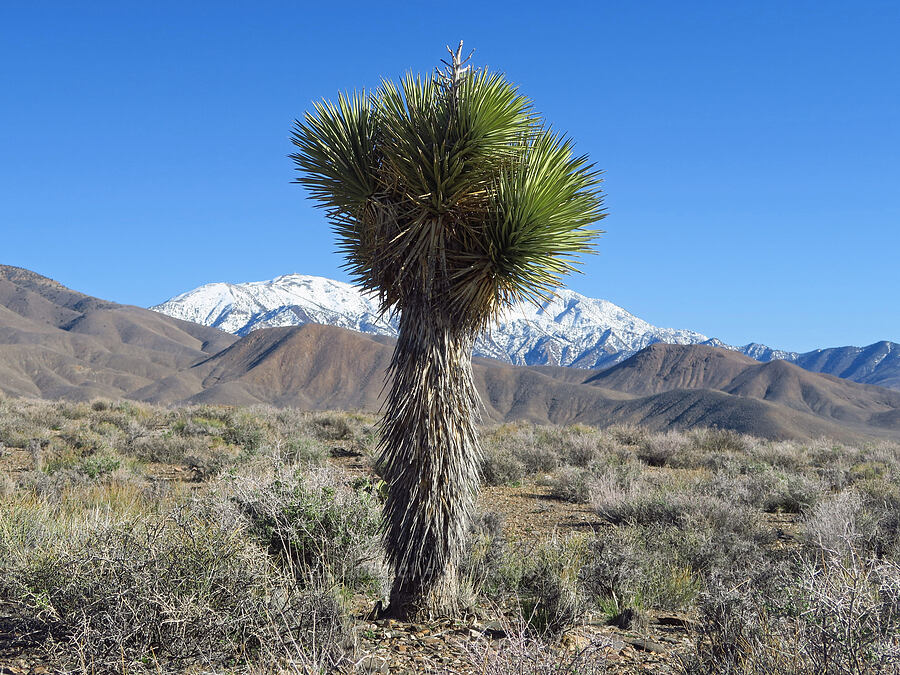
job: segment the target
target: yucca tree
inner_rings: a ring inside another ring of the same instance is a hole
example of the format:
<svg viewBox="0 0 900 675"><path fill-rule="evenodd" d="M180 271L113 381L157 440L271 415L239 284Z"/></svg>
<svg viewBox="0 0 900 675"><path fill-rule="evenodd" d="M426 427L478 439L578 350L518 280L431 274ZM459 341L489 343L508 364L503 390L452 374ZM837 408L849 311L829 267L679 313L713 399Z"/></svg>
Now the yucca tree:
<svg viewBox="0 0 900 675"><path fill-rule="evenodd" d="M477 491L480 450L476 430L481 403L473 381L471 357L474 342L505 306L526 298L536 302L550 296L598 232L588 227L604 216L598 173L584 156L574 155L571 141L546 127L529 102L502 74L471 70L462 59L462 42L444 69L426 77L406 75L399 85L386 81L374 92L341 94L335 102L321 102L296 123L291 138L298 151L291 155L311 198L327 211L351 274L361 287L378 295L383 312L399 313L399 334L389 369L390 386L381 421L380 462L388 488L384 511L384 543L395 574L388 611L395 616L406 617L453 613L457 596L457 569Z"/></svg>

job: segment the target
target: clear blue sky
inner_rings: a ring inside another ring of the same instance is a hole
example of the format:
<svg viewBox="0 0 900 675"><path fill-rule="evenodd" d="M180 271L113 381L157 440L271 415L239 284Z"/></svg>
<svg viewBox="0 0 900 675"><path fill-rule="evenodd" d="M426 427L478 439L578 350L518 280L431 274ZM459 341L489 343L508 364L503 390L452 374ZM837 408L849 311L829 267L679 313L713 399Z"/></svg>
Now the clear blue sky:
<svg viewBox="0 0 900 675"><path fill-rule="evenodd" d="M567 131L606 173L607 233L570 287L587 295L609 299L656 325L694 329L736 344L752 341L799 350L900 338L900 2L763 1L737 2L280 2L6 2L0 5L0 263L25 266L92 295L145 307L207 282L262 280L293 271L344 279L328 226L293 180L288 130L313 100L437 65L446 44L465 39L477 63L507 72L556 128Z"/></svg>

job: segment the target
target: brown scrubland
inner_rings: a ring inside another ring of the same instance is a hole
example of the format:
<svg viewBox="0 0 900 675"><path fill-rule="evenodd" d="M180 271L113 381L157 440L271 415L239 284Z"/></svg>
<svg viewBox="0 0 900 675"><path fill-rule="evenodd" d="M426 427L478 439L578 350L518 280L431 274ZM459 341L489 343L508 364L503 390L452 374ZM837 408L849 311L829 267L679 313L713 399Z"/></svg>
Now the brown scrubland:
<svg viewBox="0 0 900 675"><path fill-rule="evenodd" d="M900 446L891 441L765 440L718 428L664 433L635 427L544 426L514 423L482 427L482 488L461 574L461 614L425 624L379 619L375 610L390 588L380 537L381 504L387 491L374 456L378 431L373 415L213 405L169 408L127 401L55 402L0 398L0 661L6 673L349 672L580 673L900 673Z"/></svg>

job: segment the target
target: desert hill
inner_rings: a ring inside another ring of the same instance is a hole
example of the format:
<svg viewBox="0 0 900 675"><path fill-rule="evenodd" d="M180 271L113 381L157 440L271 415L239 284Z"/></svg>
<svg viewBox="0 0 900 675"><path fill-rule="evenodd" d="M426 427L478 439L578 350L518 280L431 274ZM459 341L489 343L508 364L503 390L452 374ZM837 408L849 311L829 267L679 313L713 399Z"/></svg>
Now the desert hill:
<svg viewBox="0 0 900 675"><path fill-rule="evenodd" d="M7 394L43 398L89 399L97 396L130 397L137 390L220 351L237 340L234 336L203 326L163 316L150 310L103 301L71 290L54 281L24 269L0 265L0 390Z"/></svg>
<svg viewBox="0 0 900 675"><path fill-rule="evenodd" d="M654 344L624 362L590 377L587 382L594 385L640 395L661 393L678 389L713 390L748 399L770 402L791 410L827 419L843 425L897 428L891 421L892 411L900 409L900 392L875 386L859 384L829 375L814 373L785 361L758 362L741 354L700 345L676 345Z"/></svg>
<svg viewBox="0 0 900 675"><path fill-rule="evenodd" d="M514 366L487 359L474 359L474 376L485 406L485 417L492 421L526 420L538 423L607 425L614 423L637 423L654 429L716 426L772 438L827 436L846 437L861 434L900 436L900 428L889 414L900 409L900 396L895 392L810 373L789 364L782 364L810 379L803 392L818 405L753 390L765 379L753 370L767 365L766 374L779 369L738 354L723 367L707 369L706 378L690 377L674 364L662 371L647 366L659 362L669 363L673 360L659 357L666 345L654 345L609 371L585 371L581 369ZM393 340L383 337L375 339L354 331L314 323L301 326L261 329L189 370L201 389L186 399L192 402L225 403L264 403L313 408L375 409L380 405L384 372L390 360ZM703 361L709 352L715 364L724 350L705 348L699 354L692 346L682 347L685 364ZM165 401L165 397L145 396L146 400ZM848 412L835 401L847 401ZM653 385L654 378L664 380L664 385Z"/></svg>
<svg viewBox="0 0 900 675"><path fill-rule="evenodd" d="M80 399L100 397L123 398L169 404L204 402L235 405L269 404L317 409L378 409L394 340L321 324L261 329L241 338L213 328L84 295L25 269L0 266L0 392L15 396ZM900 438L900 393L808 372L785 362L761 363L738 353L697 345L686 346L654 344L605 372L559 367L523 367L481 358L474 359L475 380L485 405L484 417L490 421L526 420L539 423L606 425L625 422L645 425L654 429L716 426L772 438L883 436Z"/></svg>
<svg viewBox="0 0 900 675"><path fill-rule="evenodd" d="M887 341L881 341L865 347L846 347L822 349L799 355L795 362L802 367L813 372L822 372L864 383L900 390L900 345Z"/></svg>

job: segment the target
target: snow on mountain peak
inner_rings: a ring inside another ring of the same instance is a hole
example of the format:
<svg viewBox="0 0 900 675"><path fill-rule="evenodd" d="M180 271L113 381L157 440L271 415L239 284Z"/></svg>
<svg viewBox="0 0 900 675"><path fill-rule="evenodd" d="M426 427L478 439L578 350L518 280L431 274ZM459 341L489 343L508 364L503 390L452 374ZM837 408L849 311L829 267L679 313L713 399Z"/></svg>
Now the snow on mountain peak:
<svg viewBox="0 0 900 675"><path fill-rule="evenodd" d="M550 300L540 304L520 303L506 310L496 325L478 340L474 353L518 364L571 365L592 368L612 365L654 342L692 344L709 342L709 338L697 332L656 327L607 300L588 298L569 289L562 289ZM334 325L372 334L396 336L398 323L394 316L382 316L376 299L350 284L321 277L293 273L262 281L234 284L219 282L204 285L150 308L173 317L216 327L242 336L263 327L296 325L312 322Z"/></svg>

